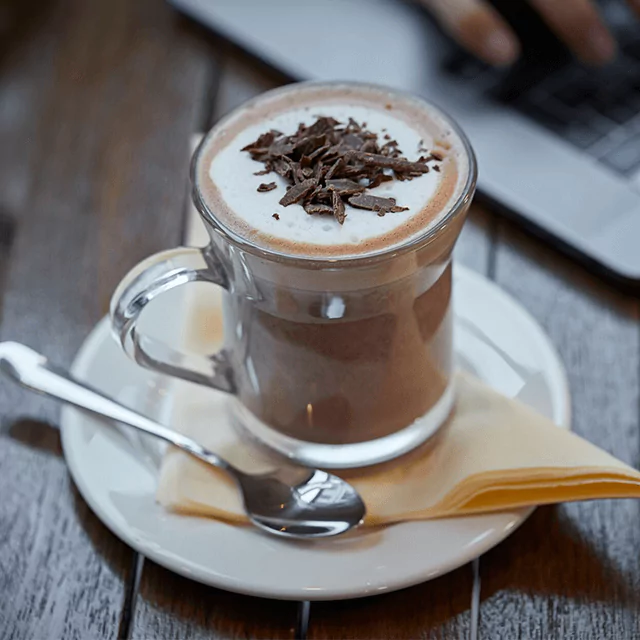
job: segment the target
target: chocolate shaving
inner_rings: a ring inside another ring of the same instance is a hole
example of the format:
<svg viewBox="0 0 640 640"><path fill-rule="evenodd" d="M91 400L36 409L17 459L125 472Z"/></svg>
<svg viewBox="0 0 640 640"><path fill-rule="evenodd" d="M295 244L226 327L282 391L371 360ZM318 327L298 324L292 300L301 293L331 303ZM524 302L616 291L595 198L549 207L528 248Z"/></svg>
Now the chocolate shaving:
<svg viewBox="0 0 640 640"><path fill-rule="evenodd" d="M346 218L345 208L345 204L336 190L332 190L332 200L333 214L336 220L342 225Z"/></svg>
<svg viewBox="0 0 640 640"><path fill-rule="evenodd" d="M330 132L336 128L340 123L334 119L330 117L322 117L322 116L317 119L315 123L307 128L307 134L313 135L317 135Z"/></svg>
<svg viewBox="0 0 640 640"><path fill-rule="evenodd" d="M372 189L377 187L384 182L394 181L394 177L383 173L379 173L373 180L371 180L367 188Z"/></svg>
<svg viewBox="0 0 640 640"><path fill-rule="evenodd" d="M349 198L349 202L353 207L375 211L383 215L388 212L398 212L408 210L408 208L396 206L396 200L393 198L385 198L373 196L365 194L359 194Z"/></svg>
<svg viewBox="0 0 640 640"><path fill-rule="evenodd" d="M310 215L315 214L334 214L334 209L328 205L320 204L305 204L304 207L305 211Z"/></svg>
<svg viewBox="0 0 640 640"><path fill-rule="evenodd" d="M306 201L310 203L317 199L318 194L324 189L321 185L319 185L315 187L313 191L308 194L306 198Z"/></svg>
<svg viewBox="0 0 640 640"><path fill-rule="evenodd" d="M369 192L385 182L411 180L429 172L428 162L442 160L440 152L430 152L424 149L425 155L413 162L404 157L397 142L383 129L382 141L375 132L367 130L367 125L350 118L346 124L329 117L318 116L315 122L308 126L301 122L293 135L286 136L279 131L271 130L259 136L257 140L243 148L254 160L263 164L264 169L255 173L260 176L273 172L286 180L286 191L279 203L285 207L299 202L309 215L332 215L339 224L343 224L347 216L345 207L347 203L358 209L373 211L382 217L387 213L408 210L397 205L395 199L374 196ZM257 191L264 192L277 188L275 182L261 184ZM276 220L280 217L273 213Z"/></svg>
<svg viewBox="0 0 640 640"><path fill-rule="evenodd" d="M313 179L307 179L294 186L284 195L280 201L280 204L285 207L303 200L308 193L317 186L317 181Z"/></svg>
<svg viewBox="0 0 640 640"><path fill-rule="evenodd" d="M291 166L290 162L284 159L280 158L275 158L272 165L274 171L279 175L284 178L288 178L291 173Z"/></svg>
<svg viewBox="0 0 640 640"><path fill-rule="evenodd" d="M356 150L360 150L365 143L364 139L358 135L354 133L350 133L345 135L342 141L343 146L352 149Z"/></svg>
<svg viewBox="0 0 640 640"><path fill-rule="evenodd" d="M364 152L375 153L377 152L378 148L377 142L371 139L367 139L361 147L360 150Z"/></svg>
<svg viewBox="0 0 640 640"><path fill-rule="evenodd" d="M330 149L331 149L331 145L330 144L326 144L322 146L321 146L316 149L306 157L311 161L315 159L317 157L321 155Z"/></svg>
<svg viewBox="0 0 640 640"><path fill-rule="evenodd" d="M420 174L428 172L428 168L423 163L417 162L412 162L402 158L392 157L380 154L375 154L364 152L349 151L347 155L352 158L362 163L366 166L370 166L393 169L397 173L416 173Z"/></svg>
<svg viewBox="0 0 640 640"><path fill-rule="evenodd" d="M385 156L397 158L402 155L399 149L398 144L395 140L391 140L380 147L380 154Z"/></svg>
<svg viewBox="0 0 640 640"><path fill-rule="evenodd" d="M332 179L335 174L341 169L344 163L342 158L338 158L335 162L329 169L325 176L326 180Z"/></svg>
<svg viewBox="0 0 640 640"><path fill-rule="evenodd" d="M330 190L338 192L342 196L357 194L365 191L366 187L350 179L326 179L325 181L326 187Z"/></svg>
<svg viewBox="0 0 640 640"><path fill-rule="evenodd" d="M300 166L304 169L305 168L310 168L312 164L312 158L309 158L311 157L306 155L301 158L300 162Z"/></svg>
<svg viewBox="0 0 640 640"><path fill-rule="evenodd" d="M317 193L315 197L316 200L321 203L331 203L332 199L332 192L327 189L320 188Z"/></svg>
<svg viewBox="0 0 640 640"><path fill-rule="evenodd" d="M272 213L272 217L276 220L279 220L280 218L279 214L278 213L274 213L273 215Z"/></svg>
<svg viewBox="0 0 640 640"><path fill-rule="evenodd" d="M242 148L242 151L253 153L261 150L270 146L273 142L276 136L276 132L272 130L259 136L259 138L254 142Z"/></svg>

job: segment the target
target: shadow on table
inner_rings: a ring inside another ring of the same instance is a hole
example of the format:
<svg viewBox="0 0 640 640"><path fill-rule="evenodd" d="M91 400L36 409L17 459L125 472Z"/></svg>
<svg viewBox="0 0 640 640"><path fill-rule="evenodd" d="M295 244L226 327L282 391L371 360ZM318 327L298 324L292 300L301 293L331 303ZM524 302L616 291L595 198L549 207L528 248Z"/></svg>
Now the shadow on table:
<svg viewBox="0 0 640 640"><path fill-rule="evenodd" d="M228 638L293 638L297 609L297 603L272 600L240 595L205 586L172 573L145 558L133 626L134 634L142 638L146 634L167 637L200 637L202 630L209 631L213 637Z"/></svg>
<svg viewBox="0 0 640 640"><path fill-rule="evenodd" d="M48 423L36 420L25 416L14 421L4 430L7 435L14 440L26 446L50 455L58 456L62 456L62 449L60 435L58 428Z"/></svg>
<svg viewBox="0 0 640 640"><path fill-rule="evenodd" d="M466 565L453 572L420 585L392 593L369 598L337 602L312 603L308 638L377 639L407 639L434 637L469 638L471 619L470 612L473 582L472 565Z"/></svg>
<svg viewBox="0 0 640 640"><path fill-rule="evenodd" d="M619 606L630 607L640 612L640 593L638 589L637 561L630 567L622 567L611 548L597 539L597 532L589 532L590 537L594 533L595 542L585 539L587 532L579 529L566 512L566 505L539 508L522 528L500 545L483 556L481 562L482 591L480 599L484 602L498 592L509 591L535 596L561 597L578 602L614 602ZM586 510L580 516L580 521L587 517L595 518L596 514Z"/></svg>

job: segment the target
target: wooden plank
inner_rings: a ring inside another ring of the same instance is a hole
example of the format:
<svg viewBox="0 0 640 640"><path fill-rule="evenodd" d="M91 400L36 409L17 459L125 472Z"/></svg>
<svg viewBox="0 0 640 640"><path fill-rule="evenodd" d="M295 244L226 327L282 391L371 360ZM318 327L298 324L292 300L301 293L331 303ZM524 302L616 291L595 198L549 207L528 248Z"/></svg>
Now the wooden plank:
<svg viewBox="0 0 640 640"><path fill-rule="evenodd" d="M481 559L482 587L480 617L480 637L493 639L545 638L638 638L640 614L640 503L636 501L601 501L540 509L514 536ZM584 274L579 267L506 225L502 227L495 262L497 282L523 303L548 332L559 351L568 371L573 399L575 431L637 468L640 463L639 400L640 376L639 302L616 293L604 284Z"/></svg>
<svg viewBox="0 0 640 640"><path fill-rule="evenodd" d="M366 639L463 638L470 637L474 622L471 609L473 581L472 565L466 565L456 571L424 584L392 594L341 603L312 603L309 624L309 638L316 640L340 638ZM492 214L482 206L474 205L455 250L455 259L466 266L482 273L487 273L490 265Z"/></svg>
<svg viewBox="0 0 640 640"><path fill-rule="evenodd" d="M24 206L34 175L29 169L34 158L34 140L42 111L41 97L50 89L53 82L52 57L59 41L51 22L51 7L44 3L36 9L34 0L4 4L2 23L0 28L0 137L2 144L0 148L0 215L4 221L15 220L24 210Z"/></svg>
<svg viewBox="0 0 640 640"><path fill-rule="evenodd" d="M3 52L0 85L3 96L0 124L4 142L0 148L2 213L16 223L3 301L1 337L25 342L67 366L84 337L106 310L111 291L126 270L142 257L179 241L181 209L189 133L197 126L199 93L211 71L209 52L160 0L93 2L71 0L52 5L51 12L8 52ZM100 524L72 487L61 454L56 426L60 411L54 403L2 382L0 386L1 427L0 472L4 481L0 511L0 638L64 638L117 637L124 594L133 558L131 551ZM33 3L26 2L28 16L37 13Z"/></svg>
<svg viewBox="0 0 640 640"><path fill-rule="evenodd" d="M130 637L143 639L162 638L179 638L183 639L251 637L270 638L284 638L293 636L296 613L296 603L278 602L242 596L203 586L171 573L150 561L145 559ZM212 115L203 117L205 122L215 121L225 113L256 94L275 86L275 80L231 56L224 60L224 69L219 85ZM225 50L221 43L215 43L218 50Z"/></svg>

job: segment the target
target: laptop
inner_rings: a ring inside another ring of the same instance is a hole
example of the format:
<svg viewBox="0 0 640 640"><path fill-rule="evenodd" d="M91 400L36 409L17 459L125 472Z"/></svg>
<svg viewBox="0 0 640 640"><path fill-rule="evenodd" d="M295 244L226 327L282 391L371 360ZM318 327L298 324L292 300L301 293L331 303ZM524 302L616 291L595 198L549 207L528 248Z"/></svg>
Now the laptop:
<svg viewBox="0 0 640 640"><path fill-rule="evenodd" d="M600 5L622 48L618 60L602 70L588 69L575 62L543 26L537 15L524 13L526 23L517 25L518 15L509 16L516 0L493 0L494 4L501 4L523 40L524 60L511 70L493 70L465 53L444 36L421 7L401 0L170 0L175 7L294 79L358 80L384 84L414 92L439 105L459 121L470 138L479 159L479 193L501 211L597 271L636 291L640 285L640 27L622 1L610 0Z"/></svg>

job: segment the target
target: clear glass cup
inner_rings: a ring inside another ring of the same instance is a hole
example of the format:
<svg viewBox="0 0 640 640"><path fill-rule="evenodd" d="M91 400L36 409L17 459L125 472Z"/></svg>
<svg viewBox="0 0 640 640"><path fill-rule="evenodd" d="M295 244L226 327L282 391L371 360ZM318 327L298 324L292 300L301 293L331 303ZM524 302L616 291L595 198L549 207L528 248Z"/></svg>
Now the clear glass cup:
<svg viewBox="0 0 640 640"><path fill-rule="evenodd" d="M263 444L298 462L316 467L344 468L368 465L395 458L424 442L445 422L455 403L452 372L451 256L475 190L477 164L467 139L454 122L449 122L463 142L469 166L468 177L458 200L436 225L403 246L362 257L322 259L287 255L255 246L224 225L206 204L196 179L196 167L207 138L194 154L191 175L194 201L212 241L205 249L179 248L159 253L138 265L125 277L112 297L111 313L113 328L125 351L142 366L230 393L233 421ZM142 310L157 295L191 281L205 281L223 288L224 347L218 354L184 354L139 332L136 328Z"/></svg>

